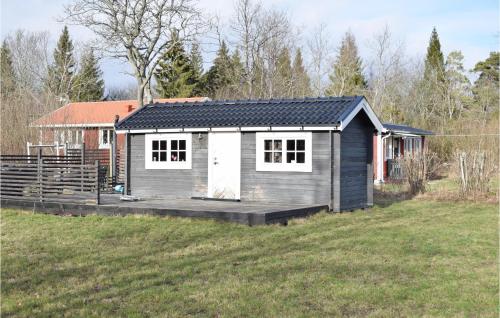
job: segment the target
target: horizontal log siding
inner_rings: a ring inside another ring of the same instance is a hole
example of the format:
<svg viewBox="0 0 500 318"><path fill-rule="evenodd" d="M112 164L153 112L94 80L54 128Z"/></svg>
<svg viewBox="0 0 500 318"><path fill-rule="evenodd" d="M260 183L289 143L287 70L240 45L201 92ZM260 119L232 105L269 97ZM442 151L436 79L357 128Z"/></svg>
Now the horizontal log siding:
<svg viewBox="0 0 500 318"><path fill-rule="evenodd" d="M207 171L208 159L207 155L208 137L206 133L200 134L195 133L192 139L192 169L179 170L173 169L157 169L145 170L145 134L134 134L130 136L130 186L131 194L141 197L189 198L193 196L206 196L207 192Z"/></svg>
<svg viewBox="0 0 500 318"><path fill-rule="evenodd" d="M319 204L330 205L330 174L329 132L314 132L312 135L312 172L268 172L256 171L256 133L246 132L242 134L241 192L241 199L245 200L275 202L279 202L297 204Z"/></svg>
<svg viewBox="0 0 500 318"><path fill-rule="evenodd" d="M340 210L349 210L367 207L371 202L368 192L373 190L366 185L371 181L367 181L373 179L372 172L370 168L373 160L372 152L373 142L373 134L374 128L364 112L360 112L341 133L341 146L340 193Z"/></svg>

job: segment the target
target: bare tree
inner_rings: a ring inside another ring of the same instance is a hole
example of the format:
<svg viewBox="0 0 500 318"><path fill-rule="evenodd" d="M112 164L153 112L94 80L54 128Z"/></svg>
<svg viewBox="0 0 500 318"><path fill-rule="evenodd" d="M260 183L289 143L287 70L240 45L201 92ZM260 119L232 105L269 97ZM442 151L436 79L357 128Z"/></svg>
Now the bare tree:
<svg viewBox="0 0 500 318"><path fill-rule="evenodd" d="M67 21L87 27L99 37L99 47L112 56L125 59L129 62L133 70L133 75L137 81L137 98L139 105L143 107L145 94L149 103L152 101L150 83L162 52L177 44L172 41L174 34L178 34L178 41L185 43L193 39L200 31L203 26L201 16L193 1L189 0L76 0L65 7L65 14Z"/></svg>
<svg viewBox="0 0 500 318"><path fill-rule="evenodd" d="M257 58L255 54L258 35L258 22L262 9L260 3L252 3L251 0L240 0L236 3L235 12L235 16L232 25L233 32L235 32L237 40L243 56L243 62L245 71L243 75L248 90L247 97L253 97L253 84L252 82Z"/></svg>
<svg viewBox="0 0 500 318"><path fill-rule="evenodd" d="M409 81L407 80L405 55L404 54L404 43L394 40L387 24L380 32L374 35L373 40L369 42L369 46L372 51L372 59L369 65L369 90L368 92L371 103L370 104L379 115L384 118L392 121L396 120L394 112L401 107L402 100L407 93Z"/></svg>
<svg viewBox="0 0 500 318"><path fill-rule="evenodd" d="M328 66L332 59L332 50L329 38L329 34L327 34L326 25L322 23L317 26L313 31L311 38L307 42L307 46L310 59L309 67L312 79L312 88L314 93L318 96L324 95L328 72Z"/></svg>
<svg viewBox="0 0 500 318"><path fill-rule="evenodd" d="M0 104L0 146L2 153L21 153L25 151L27 141L37 140L37 132L30 127L31 123L42 115L59 106L54 100L52 94L46 90L43 84L47 77L48 67L48 34L44 32L31 32L19 30L6 37L5 42L10 51L12 64L14 89L7 92L2 92Z"/></svg>

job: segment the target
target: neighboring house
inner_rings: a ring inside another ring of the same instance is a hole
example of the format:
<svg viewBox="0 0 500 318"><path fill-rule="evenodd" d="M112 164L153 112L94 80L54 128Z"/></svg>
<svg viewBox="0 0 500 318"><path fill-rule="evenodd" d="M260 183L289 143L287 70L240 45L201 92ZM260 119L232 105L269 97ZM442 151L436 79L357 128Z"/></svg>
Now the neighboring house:
<svg viewBox="0 0 500 318"><path fill-rule="evenodd" d="M117 135L125 136L126 151L125 186L127 193L142 197L189 198L195 197L249 201L276 202L316 205L328 205L334 212L368 207L373 204L373 136L376 131L382 132L382 125L363 96L346 97L314 98L281 100L246 100L148 105L116 124Z"/></svg>
<svg viewBox="0 0 500 318"><path fill-rule="evenodd" d="M44 116L32 123L32 127L39 127L39 143L47 145L56 144L62 146L68 143L69 148L79 148L84 141L86 149L100 149L108 153L114 137L114 126L116 118L122 119L131 114L137 110L137 100L122 100L120 101L82 102L69 103ZM207 97L198 97L194 98L157 99L155 102L167 103L172 102L190 102L207 100ZM117 147L122 149L123 143L123 137L118 135L117 142Z"/></svg>
<svg viewBox="0 0 500 318"><path fill-rule="evenodd" d="M374 176L376 183L381 183L389 179L400 179L404 175L398 160L407 155L412 155L421 154L426 146L425 140L425 136L432 135L433 132L404 125L388 123L383 124L384 129L382 133L375 136L373 140L374 154L374 164L376 167Z"/></svg>

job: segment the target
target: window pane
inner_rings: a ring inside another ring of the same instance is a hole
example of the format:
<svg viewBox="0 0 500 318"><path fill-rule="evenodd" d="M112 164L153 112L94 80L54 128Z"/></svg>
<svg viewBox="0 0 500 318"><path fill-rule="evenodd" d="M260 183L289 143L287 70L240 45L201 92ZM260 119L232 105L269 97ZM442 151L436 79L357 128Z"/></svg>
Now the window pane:
<svg viewBox="0 0 500 318"><path fill-rule="evenodd" d="M179 150L186 150L186 140L179 140Z"/></svg>
<svg viewBox="0 0 500 318"><path fill-rule="evenodd" d="M171 150L177 150L178 148L178 141L176 140L171 140Z"/></svg>
<svg viewBox="0 0 500 318"><path fill-rule="evenodd" d="M158 150L159 144L159 142L155 140L153 141L152 142L152 150Z"/></svg>
<svg viewBox="0 0 500 318"><path fill-rule="evenodd" d="M277 163L281 163L282 161L282 153L280 152L276 152L272 153L274 154L274 162Z"/></svg>
<svg viewBox="0 0 500 318"><path fill-rule="evenodd" d="M264 155L264 161L267 163L271 163L272 161L272 152L265 152Z"/></svg>
<svg viewBox="0 0 500 318"><path fill-rule="evenodd" d="M152 152L152 161L158 161L159 159L159 153L157 152Z"/></svg>
<svg viewBox="0 0 500 318"><path fill-rule="evenodd" d="M297 152L297 161L295 162L300 163L305 163L305 153L303 152Z"/></svg>
<svg viewBox="0 0 500 318"><path fill-rule="evenodd" d="M111 144L113 141L113 131L111 130L109 130L109 138Z"/></svg>
<svg viewBox="0 0 500 318"><path fill-rule="evenodd" d="M295 141L297 142L297 150L305 150L305 140L302 139L300 140Z"/></svg>
<svg viewBox="0 0 500 318"><path fill-rule="evenodd" d="M293 152L287 152L287 163L290 163L295 162L295 153Z"/></svg>
<svg viewBox="0 0 500 318"><path fill-rule="evenodd" d="M179 161L186 161L186 152L184 151L179 151Z"/></svg>
<svg viewBox="0 0 500 318"><path fill-rule="evenodd" d="M108 142L108 130L103 130L102 133L102 144L107 144Z"/></svg>
<svg viewBox="0 0 500 318"><path fill-rule="evenodd" d="M287 140L287 149L288 151L293 150L295 150L295 140Z"/></svg>
<svg viewBox="0 0 500 318"><path fill-rule="evenodd" d="M272 150L272 140L264 140L264 146L265 150Z"/></svg>
<svg viewBox="0 0 500 318"><path fill-rule="evenodd" d="M160 152L160 161L166 162L167 160L167 153L165 151L161 151L163 152Z"/></svg>
<svg viewBox="0 0 500 318"><path fill-rule="evenodd" d="M274 140L274 150L282 150L282 140Z"/></svg>
<svg viewBox="0 0 500 318"><path fill-rule="evenodd" d="M162 140L161 142L160 140L160 150L167 150L167 142L166 140Z"/></svg>
<svg viewBox="0 0 500 318"><path fill-rule="evenodd" d="M172 151L171 154L171 161L178 161L178 152L176 151Z"/></svg>

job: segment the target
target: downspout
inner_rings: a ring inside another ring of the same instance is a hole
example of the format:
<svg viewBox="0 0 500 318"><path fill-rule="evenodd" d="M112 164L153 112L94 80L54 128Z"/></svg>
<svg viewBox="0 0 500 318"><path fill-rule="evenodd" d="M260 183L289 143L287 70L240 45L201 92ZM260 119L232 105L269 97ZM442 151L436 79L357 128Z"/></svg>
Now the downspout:
<svg viewBox="0 0 500 318"><path fill-rule="evenodd" d="M329 204L330 210L331 212L333 209L333 141L332 143L333 133L331 129L329 132L329 167L330 189L330 200Z"/></svg>

